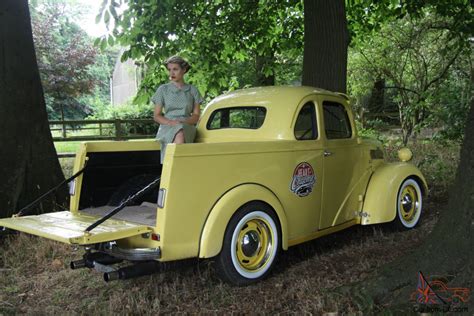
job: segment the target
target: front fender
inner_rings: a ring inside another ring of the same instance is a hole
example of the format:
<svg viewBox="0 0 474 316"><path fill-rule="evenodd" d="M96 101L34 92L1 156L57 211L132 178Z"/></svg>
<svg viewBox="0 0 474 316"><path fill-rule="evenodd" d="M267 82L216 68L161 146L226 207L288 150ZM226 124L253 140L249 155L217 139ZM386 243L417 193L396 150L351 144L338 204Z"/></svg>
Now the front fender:
<svg viewBox="0 0 474 316"><path fill-rule="evenodd" d="M398 191L403 181L407 178L413 178L419 183L424 195L426 195L428 189L426 181L424 177L417 167L409 163L401 162L396 163L390 163L384 164L377 168L371 177L368 186L365 197L361 215L361 224L366 225L394 221L396 214L396 207Z"/></svg>
<svg viewBox="0 0 474 316"><path fill-rule="evenodd" d="M225 232L228 223L235 212L243 205L251 201L262 201L270 205L275 212L279 220L280 224L282 239L282 247L285 251L288 247L287 234L287 221L285 212L279 200L268 188L255 184L243 184L232 189L224 194L213 207L204 225L200 239L199 258L208 258L213 257L219 254L221 250Z"/></svg>

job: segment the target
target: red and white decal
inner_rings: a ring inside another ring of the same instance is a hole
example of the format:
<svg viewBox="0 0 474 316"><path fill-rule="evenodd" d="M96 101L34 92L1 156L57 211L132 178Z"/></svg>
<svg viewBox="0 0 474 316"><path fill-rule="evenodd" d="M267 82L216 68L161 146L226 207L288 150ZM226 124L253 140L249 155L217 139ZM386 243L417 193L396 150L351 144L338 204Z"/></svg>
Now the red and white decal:
<svg viewBox="0 0 474 316"><path fill-rule="evenodd" d="M308 195L312 192L314 185L316 182L316 176L312 167L309 163L305 162L301 162L303 163L298 164L294 171L292 181L290 186L290 190L298 196L300 197L304 197Z"/></svg>

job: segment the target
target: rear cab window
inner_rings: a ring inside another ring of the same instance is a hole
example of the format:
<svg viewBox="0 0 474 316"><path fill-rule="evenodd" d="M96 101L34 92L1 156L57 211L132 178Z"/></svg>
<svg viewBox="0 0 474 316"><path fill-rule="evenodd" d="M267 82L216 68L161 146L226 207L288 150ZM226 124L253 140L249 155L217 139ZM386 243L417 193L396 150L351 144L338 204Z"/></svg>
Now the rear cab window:
<svg viewBox="0 0 474 316"><path fill-rule="evenodd" d="M342 104L336 102L328 101L323 101L323 111L325 132L327 139L346 139L351 138L353 134L349 117L347 112L345 108Z"/></svg>
<svg viewBox="0 0 474 316"><path fill-rule="evenodd" d="M263 124L265 120L266 114L266 108L259 106L247 106L243 107L237 107L221 108L214 111L211 115L208 121L206 126L208 130L214 130L231 128L250 129L256 129L260 128Z"/></svg>
<svg viewBox="0 0 474 316"><path fill-rule="evenodd" d="M316 119L316 115L315 106L313 102L307 102L301 109L296 120L294 131L294 135L297 140L314 140L318 138L318 133Z"/></svg>

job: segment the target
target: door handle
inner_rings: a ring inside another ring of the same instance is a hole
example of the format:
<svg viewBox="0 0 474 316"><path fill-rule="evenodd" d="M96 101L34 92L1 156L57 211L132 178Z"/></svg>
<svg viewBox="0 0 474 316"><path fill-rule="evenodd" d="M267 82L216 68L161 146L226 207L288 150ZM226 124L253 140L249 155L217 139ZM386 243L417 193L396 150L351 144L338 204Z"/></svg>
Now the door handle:
<svg viewBox="0 0 474 316"><path fill-rule="evenodd" d="M325 150L324 153L324 157L327 157L332 155L334 153Z"/></svg>

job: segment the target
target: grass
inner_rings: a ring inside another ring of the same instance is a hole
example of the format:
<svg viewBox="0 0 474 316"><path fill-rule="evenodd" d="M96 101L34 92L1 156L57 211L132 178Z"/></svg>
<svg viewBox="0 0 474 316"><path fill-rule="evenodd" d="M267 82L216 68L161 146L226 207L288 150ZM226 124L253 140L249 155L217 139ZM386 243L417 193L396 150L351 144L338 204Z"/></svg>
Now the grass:
<svg viewBox="0 0 474 316"><path fill-rule="evenodd" d="M387 225L359 226L293 247L282 253L271 276L262 282L246 287L232 287L218 280L211 260L190 260L163 266L163 272L151 276L105 284L99 273L87 269L75 270L68 269L69 262L82 257L82 251L56 242L21 234L0 239L0 315L21 314L113 314L200 313L210 314L219 313L314 314L337 313L362 315L360 308L352 299L357 293L344 297L334 291L340 286L364 280L385 264L414 250L435 225L439 214L445 209L447 190L457 163L458 149L421 143L411 146L414 152L414 162L422 168L432 190L429 198L424 203L424 219L416 230L396 232ZM389 147L387 151L393 159L396 148ZM413 290L416 290L417 278L413 275Z"/></svg>
<svg viewBox="0 0 474 316"><path fill-rule="evenodd" d="M71 141L69 142L56 142L54 143L56 150L58 153L71 152L76 152L80 145L81 141Z"/></svg>

